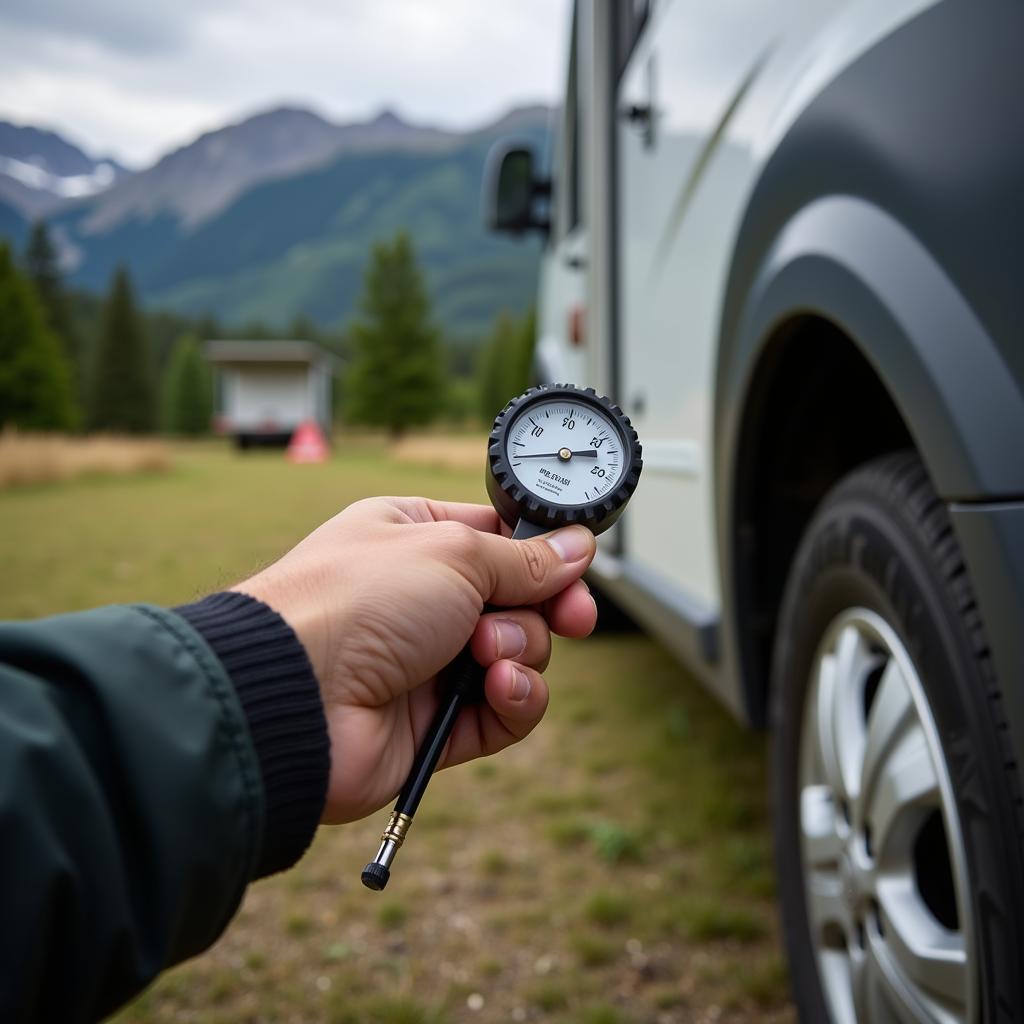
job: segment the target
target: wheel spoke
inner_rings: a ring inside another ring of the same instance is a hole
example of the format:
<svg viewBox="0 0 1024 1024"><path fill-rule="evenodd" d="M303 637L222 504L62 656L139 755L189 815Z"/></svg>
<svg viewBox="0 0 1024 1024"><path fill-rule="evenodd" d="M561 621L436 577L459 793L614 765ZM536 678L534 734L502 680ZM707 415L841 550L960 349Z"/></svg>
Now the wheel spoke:
<svg viewBox="0 0 1024 1024"><path fill-rule="evenodd" d="M914 719L914 709L908 686L896 659L890 658L881 678L876 696L872 705L868 722L861 785L862 796L866 798L872 793L878 772L888 757L903 731Z"/></svg>
<svg viewBox="0 0 1024 1024"><path fill-rule="evenodd" d="M937 1000L950 1011L949 1019L963 1018L968 997L969 973L968 960L962 933L948 930L939 923L923 903L916 886L908 875L879 881L878 894L886 944L892 960L909 986L918 989L930 1004Z"/></svg>
<svg viewBox="0 0 1024 1024"><path fill-rule="evenodd" d="M837 872L808 870L806 888L809 915L812 923L813 939L818 946L828 944L841 935L844 942L848 942L852 926L849 911L843 895L842 883Z"/></svg>
<svg viewBox="0 0 1024 1024"><path fill-rule="evenodd" d="M837 660L833 654L826 654L820 661L815 689L814 720L814 732L817 739L817 751L825 778L836 798L846 797L838 761L838 754L836 750L833 724L836 712Z"/></svg>
<svg viewBox="0 0 1024 1024"><path fill-rule="evenodd" d="M856 630L848 629L841 636L839 653L825 655L820 661L816 691L815 724L822 769L836 800L853 801L858 797L864 741L863 685L843 672L857 669L855 646L858 642Z"/></svg>
<svg viewBox="0 0 1024 1024"><path fill-rule="evenodd" d="M870 648L860 630L849 624L840 634L836 655L836 689L832 725L838 768L842 779L843 791L850 801L856 801L859 797L865 745L865 720L864 699L867 676L878 662L878 657Z"/></svg>
<svg viewBox="0 0 1024 1024"><path fill-rule="evenodd" d="M871 790L865 800L867 819L871 824L876 859L880 864L905 865L912 854L912 843L917 827L930 810L941 806L939 783L924 732L916 718L908 725L888 756L877 765Z"/></svg>
<svg viewBox="0 0 1024 1024"><path fill-rule="evenodd" d="M830 1007L833 1024L855 1024L864 1018L855 1002L856 982L856 966L845 951L831 950L823 950L819 955L819 963L822 975L823 988L831 995Z"/></svg>
<svg viewBox="0 0 1024 1024"><path fill-rule="evenodd" d="M861 983L861 996L865 1010L864 1019L875 1024L887 1024L892 1021L901 1024L935 1024L935 1019L894 967L884 939L872 928L869 932Z"/></svg>
<svg viewBox="0 0 1024 1024"><path fill-rule="evenodd" d="M842 849L842 844L837 832L836 811L829 787L822 785L804 787L801 793L801 826L805 861L808 866L815 869L829 868L836 869Z"/></svg>
<svg viewBox="0 0 1024 1024"><path fill-rule="evenodd" d="M873 1024L888 1024L902 1019L890 1005L892 999L888 991L888 984L876 955L869 946L861 951L851 963L852 996L856 1009L858 1021L869 1021Z"/></svg>
<svg viewBox="0 0 1024 1024"><path fill-rule="evenodd" d="M808 925L831 1018L839 1024L868 1019L876 1024L961 1024L976 1017L977 970L971 946L972 922L964 907L968 884L962 861L959 827L945 763L923 685L901 640L879 615L867 609L850 609L830 626L811 673L799 750L799 822Z"/></svg>

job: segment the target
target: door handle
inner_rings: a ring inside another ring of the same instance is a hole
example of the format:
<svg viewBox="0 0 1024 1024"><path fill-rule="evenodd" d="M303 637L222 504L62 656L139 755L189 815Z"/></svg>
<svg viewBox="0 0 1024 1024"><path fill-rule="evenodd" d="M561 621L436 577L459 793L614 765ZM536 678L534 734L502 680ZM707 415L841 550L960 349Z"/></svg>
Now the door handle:
<svg viewBox="0 0 1024 1024"><path fill-rule="evenodd" d="M640 131L644 147L648 149L653 148L655 141L656 106L655 101L656 89L655 58L652 54L648 59L645 68L646 88L647 96L646 101L629 103L621 109L620 114L630 125L637 127Z"/></svg>
<svg viewBox="0 0 1024 1024"><path fill-rule="evenodd" d="M633 103L624 108L621 113L622 118L631 124L645 127L652 117L653 112L651 104L643 104Z"/></svg>

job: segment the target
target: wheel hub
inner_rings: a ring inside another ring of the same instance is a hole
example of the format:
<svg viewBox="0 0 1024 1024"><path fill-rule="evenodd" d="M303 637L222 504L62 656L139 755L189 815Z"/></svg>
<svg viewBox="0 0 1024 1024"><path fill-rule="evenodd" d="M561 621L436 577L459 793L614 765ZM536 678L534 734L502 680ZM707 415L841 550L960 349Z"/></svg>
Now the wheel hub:
<svg viewBox="0 0 1024 1024"><path fill-rule="evenodd" d="M850 912L853 916L862 915L874 897L874 880L870 863L859 863L854 841L848 841L841 855L839 863L839 873L844 897Z"/></svg>
<svg viewBox="0 0 1024 1024"><path fill-rule="evenodd" d="M901 639L879 615L865 609L851 609L829 626L813 663L803 721L799 767L801 844L808 919L826 1001L836 1024L897 1021L967 1022L975 1019L978 984L963 842L952 788L925 691ZM955 906L954 921L940 919L933 907ZM935 847L939 835L945 848Z"/></svg>

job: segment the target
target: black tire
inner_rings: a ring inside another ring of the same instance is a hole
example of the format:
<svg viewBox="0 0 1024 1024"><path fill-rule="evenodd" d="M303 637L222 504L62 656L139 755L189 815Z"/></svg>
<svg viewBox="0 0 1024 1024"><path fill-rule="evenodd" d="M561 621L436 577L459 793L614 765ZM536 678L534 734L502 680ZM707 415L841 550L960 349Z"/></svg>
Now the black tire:
<svg viewBox="0 0 1024 1024"><path fill-rule="evenodd" d="M829 493L804 534L787 581L775 643L770 714L773 733L772 779L775 843L782 921L794 996L802 1020L816 1023L830 1020L809 913L801 812L802 735L814 728L803 717L813 668L821 663L823 639L839 616L859 607L883 619L908 653L933 721L958 817L972 918L974 964L975 1019L993 1022L1024 1020L1024 905L1022 833L1015 753L1010 746L1000 691L988 654L983 626L949 517L916 454L907 452L881 458L852 472ZM849 869L839 870L841 900L853 907ZM931 846L913 848L928 851L922 866L938 862L934 831ZM864 931L858 922L852 941L863 951ZM864 698L864 720L868 720L873 695ZM915 891L922 894L925 883L918 880ZM940 818L941 836L950 843Z"/></svg>

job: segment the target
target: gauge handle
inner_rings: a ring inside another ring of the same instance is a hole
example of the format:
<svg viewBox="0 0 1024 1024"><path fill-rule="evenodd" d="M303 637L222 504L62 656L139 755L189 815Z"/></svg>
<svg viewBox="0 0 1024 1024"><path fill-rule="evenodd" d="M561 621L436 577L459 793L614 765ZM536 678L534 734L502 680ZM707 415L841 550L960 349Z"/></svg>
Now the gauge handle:
<svg viewBox="0 0 1024 1024"><path fill-rule="evenodd" d="M396 803L394 813L413 818L430 778L434 771L463 705L482 700L485 669L474 659L468 642L456 657L439 675L438 684L441 701L424 741L418 752L409 775ZM527 539L549 531L521 519L512 535L512 539ZM482 614L498 610L490 605L485 605Z"/></svg>
<svg viewBox="0 0 1024 1024"><path fill-rule="evenodd" d="M441 674L438 682L441 701L421 746L415 758L409 775L396 803L394 812L413 818L463 706L478 701L482 693L485 671L476 661L467 644Z"/></svg>
<svg viewBox="0 0 1024 1024"><path fill-rule="evenodd" d="M514 528L511 538L513 540L519 540L530 539L551 532L552 527L533 523L525 519L519 519Z"/></svg>
<svg viewBox="0 0 1024 1024"><path fill-rule="evenodd" d="M451 663L438 675L440 702L395 805L375 860L367 864L362 873L363 885L379 891L385 887L390 876L390 866L401 845L464 705L482 700L486 670L474 659L468 642ZM527 539L548 532L549 528L520 520L513 531L512 540ZM485 605L482 614L496 610L493 606Z"/></svg>

